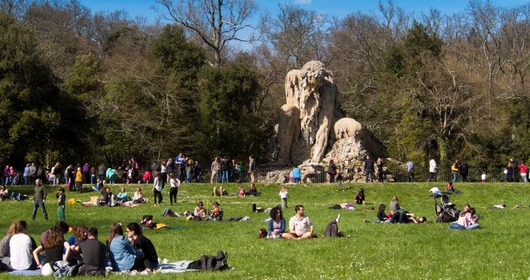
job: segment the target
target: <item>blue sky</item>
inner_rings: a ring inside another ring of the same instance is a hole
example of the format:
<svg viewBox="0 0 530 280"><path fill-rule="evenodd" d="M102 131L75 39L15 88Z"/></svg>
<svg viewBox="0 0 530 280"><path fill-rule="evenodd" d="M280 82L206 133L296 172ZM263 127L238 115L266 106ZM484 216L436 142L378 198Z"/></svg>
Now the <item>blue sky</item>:
<svg viewBox="0 0 530 280"><path fill-rule="evenodd" d="M278 9L280 3L292 2L296 3L302 8L333 16L342 17L359 11L365 13L374 13L378 14L378 0L255 0L260 7L258 14L264 12L268 12L274 15ZM126 10L132 18L138 16L147 18L150 21L154 21L159 15L151 8L155 4L155 0L80 0L80 3L89 8L94 12L110 12L118 10ZM464 0L394 0L395 4L409 12L414 12L417 16L422 12L427 13L431 8L435 8L439 10L444 14L452 14L458 12L464 11L468 5L468 1ZM529 0L492 0L491 3L503 7L510 7L517 6L529 3Z"/></svg>

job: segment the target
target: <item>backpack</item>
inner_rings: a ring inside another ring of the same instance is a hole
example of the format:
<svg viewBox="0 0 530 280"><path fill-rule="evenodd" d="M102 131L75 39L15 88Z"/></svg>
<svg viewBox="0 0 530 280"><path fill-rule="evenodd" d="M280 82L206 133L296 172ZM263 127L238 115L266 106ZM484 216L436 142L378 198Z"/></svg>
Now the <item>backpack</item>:
<svg viewBox="0 0 530 280"><path fill-rule="evenodd" d="M226 252L220 251L219 251L216 256L212 256L202 255L199 260L191 262L188 266L187 269L191 269L208 270L212 271L213 270L225 270L229 268L227 261L228 254Z"/></svg>

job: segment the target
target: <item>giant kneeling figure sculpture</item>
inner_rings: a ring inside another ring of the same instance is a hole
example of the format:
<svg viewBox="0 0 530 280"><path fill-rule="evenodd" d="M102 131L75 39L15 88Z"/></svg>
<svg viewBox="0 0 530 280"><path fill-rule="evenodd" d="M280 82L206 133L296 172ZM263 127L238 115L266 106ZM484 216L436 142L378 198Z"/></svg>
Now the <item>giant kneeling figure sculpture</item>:
<svg viewBox="0 0 530 280"><path fill-rule="evenodd" d="M317 166L321 166L322 161L329 162L330 158L337 162L349 162L353 163L357 161L359 166L364 156L369 155L376 158L387 154L384 146L355 120L350 118L344 118L338 102L338 91L331 74L320 61L310 61L300 69L290 71L286 76L285 85L286 103L281 107L281 111L277 134L279 152L276 160L278 165L287 166L300 165L301 169L320 170Z"/></svg>

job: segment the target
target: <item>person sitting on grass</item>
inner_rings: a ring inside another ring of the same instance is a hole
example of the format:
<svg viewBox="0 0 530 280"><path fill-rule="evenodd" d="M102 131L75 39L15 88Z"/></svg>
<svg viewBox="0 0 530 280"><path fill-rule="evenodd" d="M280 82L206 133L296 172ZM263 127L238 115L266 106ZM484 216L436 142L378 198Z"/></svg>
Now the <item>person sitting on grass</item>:
<svg viewBox="0 0 530 280"><path fill-rule="evenodd" d="M233 195L236 196L240 196L238 197L245 196L245 189L243 185L240 185L237 192Z"/></svg>
<svg viewBox="0 0 530 280"><path fill-rule="evenodd" d="M401 210L401 208L399 200L397 196L394 196L390 202L390 210L392 210L396 211Z"/></svg>
<svg viewBox="0 0 530 280"><path fill-rule="evenodd" d="M468 203L464 207L463 211L460 212L458 220L456 222L452 222L449 226L449 229L461 229L472 230L478 228L480 226L478 222L478 215L476 215L475 210L473 207L472 209Z"/></svg>
<svg viewBox="0 0 530 280"><path fill-rule="evenodd" d="M87 238L85 241L74 247L73 251L74 251L81 256L83 264L79 267L79 271L78 275L105 276L106 253L107 249L105 245L98 240L98 231L96 227L92 227L87 230Z"/></svg>
<svg viewBox="0 0 530 280"><path fill-rule="evenodd" d="M109 252L109 257L112 267L114 271L134 271L132 270L142 271L146 268L142 257L142 253L140 250L136 250L128 239L124 237L124 233L121 224L117 223L113 223L110 230L107 240L107 245Z"/></svg>
<svg viewBox="0 0 530 280"><path fill-rule="evenodd" d="M34 239L28 235L27 222L22 220L20 220L15 222L14 229L14 234L11 238L9 242L9 250L10 254L9 261L9 265L12 270L37 270L37 265L32 256L32 252L37 247Z"/></svg>
<svg viewBox="0 0 530 280"><path fill-rule="evenodd" d="M380 204L377 215L377 222L382 223L390 223L390 220L386 214L385 215L386 205L384 204Z"/></svg>
<svg viewBox="0 0 530 280"><path fill-rule="evenodd" d="M43 243L36 248L33 252L33 257L36 263L38 268L42 268L46 263L54 264L56 261L67 260L70 250L70 245L66 242L64 238L64 234L63 230L58 227L54 227L51 231L47 236ZM41 263L41 252L44 252L45 256Z"/></svg>
<svg viewBox="0 0 530 280"><path fill-rule="evenodd" d="M449 194L461 194L461 191L454 188L453 183L452 181L449 181L447 186L446 187L446 192L444 193Z"/></svg>
<svg viewBox="0 0 530 280"><path fill-rule="evenodd" d="M296 215L291 218L289 222L289 232L283 233L282 237L286 239L295 240L302 239L313 238L314 226L310 219L304 213L304 209L303 205L296 205L295 207Z"/></svg>
<svg viewBox="0 0 530 280"><path fill-rule="evenodd" d="M364 189L362 188L361 187L355 195L354 198L355 203L360 204L364 204L365 198Z"/></svg>
<svg viewBox="0 0 530 280"><path fill-rule="evenodd" d="M96 184L92 188L95 192L99 192L103 189L104 185L104 182L102 181L98 178L96 180Z"/></svg>
<svg viewBox="0 0 530 280"><path fill-rule="evenodd" d="M113 204L114 194L111 192L109 187L105 187L101 190L100 195L100 205L107 206L113 206Z"/></svg>
<svg viewBox="0 0 530 280"><path fill-rule="evenodd" d="M141 188L139 187L137 187L132 199L134 204L139 204L146 203L146 199L144 198L143 197L143 193Z"/></svg>
<svg viewBox="0 0 530 280"><path fill-rule="evenodd" d="M144 265L146 269L150 272L157 269L159 264L157 252L151 240L144 236L141 228L139 224L135 222L127 224L127 235L129 239L136 249L141 250L143 255Z"/></svg>
<svg viewBox="0 0 530 280"><path fill-rule="evenodd" d="M249 188L247 192L245 192L245 195L248 196L257 196L258 194L257 189L254 183L251 183Z"/></svg>
<svg viewBox="0 0 530 280"><path fill-rule="evenodd" d="M202 200L201 202L200 200L194 210L193 216L189 216L191 217L195 220L205 220L207 217L207 210L204 208Z"/></svg>
<svg viewBox="0 0 530 280"><path fill-rule="evenodd" d="M5 186L1 185L3 186L0 186L0 201L7 200L9 198L8 191L5 187Z"/></svg>
<svg viewBox="0 0 530 280"><path fill-rule="evenodd" d="M282 214L282 210L278 207L275 207L271 209L270 214L270 218L268 221L268 232L267 239L275 239L280 238L285 231L286 223L286 222Z"/></svg>
<svg viewBox="0 0 530 280"><path fill-rule="evenodd" d="M69 237L67 241L71 248L70 252L71 252L67 259L70 265L74 265L78 263L83 261L82 257L79 254L77 248L79 245L88 239L88 232L89 228L83 225L79 225L75 230L73 230L74 234L73 235Z"/></svg>
<svg viewBox="0 0 530 280"><path fill-rule="evenodd" d="M223 211L220 207L219 203L216 200L213 204L213 207L210 216L211 219L215 221L221 221L223 216Z"/></svg>
<svg viewBox="0 0 530 280"><path fill-rule="evenodd" d="M120 191L116 196L116 202L121 204L129 200L127 192L125 188L126 187L122 187L121 186Z"/></svg>

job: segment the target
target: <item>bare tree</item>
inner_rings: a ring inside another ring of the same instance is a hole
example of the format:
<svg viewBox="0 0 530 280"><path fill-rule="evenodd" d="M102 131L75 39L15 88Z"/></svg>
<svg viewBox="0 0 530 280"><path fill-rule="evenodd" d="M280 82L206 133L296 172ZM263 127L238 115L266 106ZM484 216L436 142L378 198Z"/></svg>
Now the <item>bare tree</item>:
<svg viewBox="0 0 530 280"><path fill-rule="evenodd" d="M186 30L199 37L202 42L213 52L214 58L213 66L220 67L224 62L224 52L228 43L232 41L249 42L253 40L252 36L245 37L245 31L253 28L250 22L251 17L257 10L257 6L253 0L157 0L157 3L164 8L167 14L161 12L164 18L172 20L186 28Z"/></svg>
<svg viewBox="0 0 530 280"><path fill-rule="evenodd" d="M307 11L294 4L285 4L280 6L280 12L276 19L268 21L264 29L275 50L285 61L289 61L293 68L299 68L307 61L313 59L321 59L324 48L320 48L325 44L323 33L321 27L323 26L325 18L314 11Z"/></svg>

